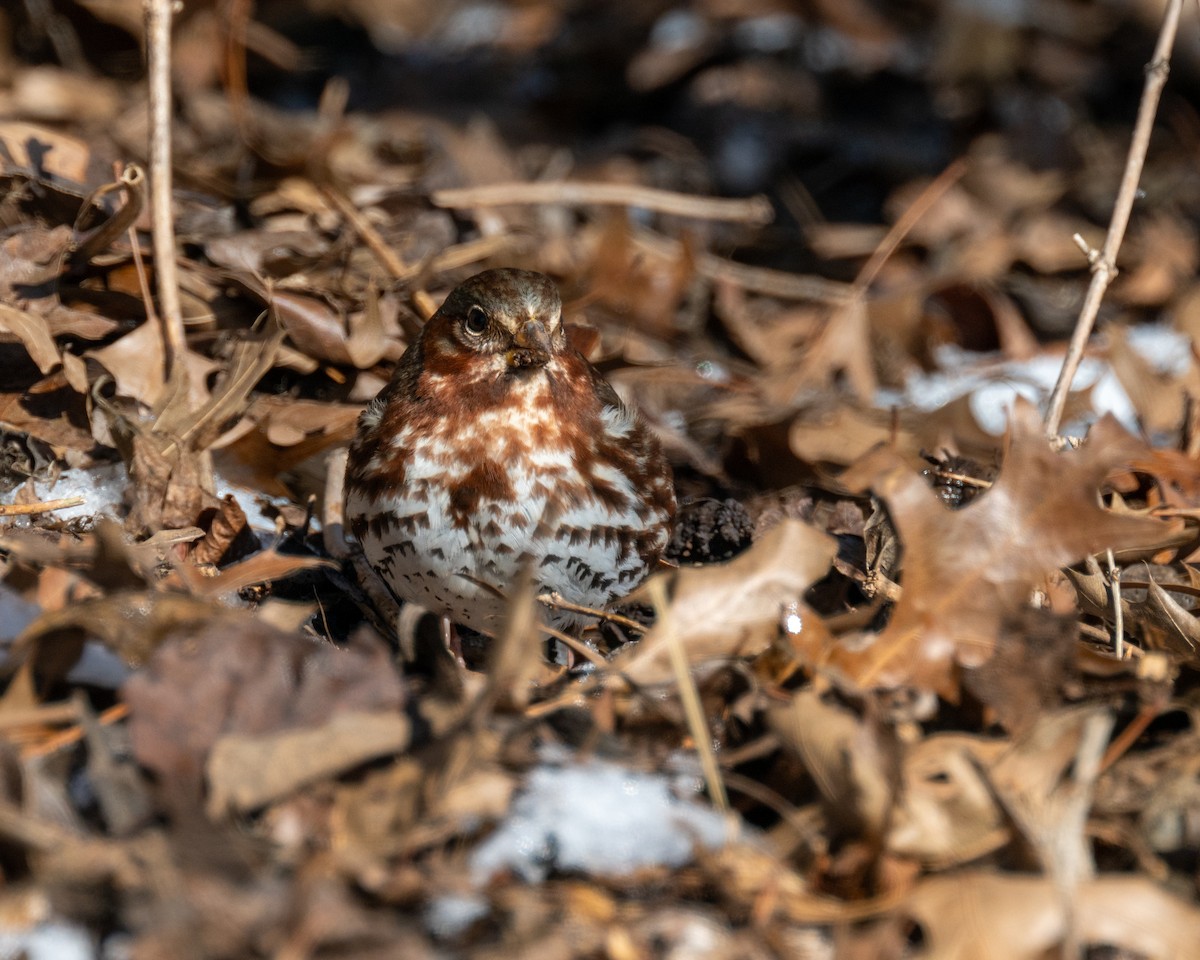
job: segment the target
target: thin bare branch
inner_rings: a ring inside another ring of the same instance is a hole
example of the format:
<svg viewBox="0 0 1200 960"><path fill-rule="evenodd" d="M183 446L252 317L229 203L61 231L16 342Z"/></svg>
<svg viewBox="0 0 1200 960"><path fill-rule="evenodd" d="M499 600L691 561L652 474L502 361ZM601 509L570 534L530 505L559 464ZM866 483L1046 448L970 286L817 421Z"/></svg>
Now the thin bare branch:
<svg viewBox="0 0 1200 960"><path fill-rule="evenodd" d="M696 256L695 270L706 279L732 283L748 291L787 300L808 300L838 304L845 301L851 294L853 287L849 284L813 275L800 275L766 267L759 267L737 262L709 253L701 253ZM642 228L634 228L633 241L640 248L662 257L676 259L682 254L683 246L680 241Z"/></svg>
<svg viewBox="0 0 1200 960"><path fill-rule="evenodd" d="M1119 659L1124 659L1124 623L1121 590L1121 572L1116 562L1113 552L1110 548L1106 553L1108 575L1111 588L1113 608L1113 635L1114 655Z"/></svg>
<svg viewBox="0 0 1200 960"><path fill-rule="evenodd" d="M1104 244L1097 256L1093 250L1088 253L1092 271L1092 278L1057 381L1051 396L1044 422L1047 435L1056 436L1060 427L1068 393L1081 360L1105 292L1117 273L1116 260L1128 223L1149 144L1158 103L1169 72L1169 65L1182 8L1182 0L1169 0L1152 59L1147 67L1145 83L1125 168Z"/></svg>
<svg viewBox="0 0 1200 960"><path fill-rule="evenodd" d="M551 608L593 616L598 619L612 622L641 633L645 633L648 627L622 615L568 601L556 592L539 595L536 600Z"/></svg>
<svg viewBox="0 0 1200 960"><path fill-rule="evenodd" d="M345 537L344 496L344 480L348 450L344 446L332 452L327 462L326 482L322 518L322 533L323 543L330 556L344 561L353 552Z"/></svg>

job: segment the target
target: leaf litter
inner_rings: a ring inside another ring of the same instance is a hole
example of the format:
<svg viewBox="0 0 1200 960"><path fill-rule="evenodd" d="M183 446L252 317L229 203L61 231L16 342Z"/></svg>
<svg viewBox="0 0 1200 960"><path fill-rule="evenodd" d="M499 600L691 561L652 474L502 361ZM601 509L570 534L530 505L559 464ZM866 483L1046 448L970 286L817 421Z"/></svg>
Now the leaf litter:
<svg viewBox="0 0 1200 960"><path fill-rule="evenodd" d="M1067 445L1048 443L1040 415L1089 280L1084 244L1101 245L1153 29L1144 4L1058 5L1053 19L938 0L900 11L707 4L579 10L558 3L329 6L305 0L292 8L233 6L231 27L206 8L181 10L175 29L174 211L188 387L167 372L145 175L149 144L139 5L25 5L0 51L0 525L1 950L36 957L927 957L1200 957L1197 719L1200 410L1196 360L1198 213L1188 114L1195 79L1173 75L1119 268L1065 417ZM661 580L585 630L569 665L546 658L533 598L519 591L498 639L456 662L432 619L381 600L341 533L336 452L442 295L475 270L504 264L546 271L560 284L576 343L648 416L670 454L683 509Z"/></svg>

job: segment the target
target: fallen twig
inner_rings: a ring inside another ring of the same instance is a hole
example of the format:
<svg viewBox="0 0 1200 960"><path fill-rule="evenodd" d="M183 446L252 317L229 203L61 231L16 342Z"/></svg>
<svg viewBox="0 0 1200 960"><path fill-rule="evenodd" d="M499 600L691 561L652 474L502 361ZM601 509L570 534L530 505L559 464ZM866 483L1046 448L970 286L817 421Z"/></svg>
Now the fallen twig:
<svg viewBox="0 0 1200 960"><path fill-rule="evenodd" d="M930 473L939 480L959 483L965 486L969 486L981 489L990 489L994 482L961 473L936 468Z"/></svg>
<svg viewBox="0 0 1200 960"><path fill-rule="evenodd" d="M538 601L551 608L593 616L599 619L612 622L644 634L648 628L644 625L630 618L603 610L574 603L566 600L557 593L552 592L536 596Z"/></svg>
<svg viewBox="0 0 1200 960"><path fill-rule="evenodd" d="M709 280L732 283L748 291L787 300L809 300L817 302L840 303L850 297L853 287L849 284L813 275L801 275L766 267L759 267L732 261L711 253L703 253L696 256L695 267L697 273ZM664 258L676 259L682 254L682 242L642 228L633 230L633 241L637 246Z"/></svg>
<svg viewBox="0 0 1200 960"><path fill-rule="evenodd" d="M378 261L396 281L410 278L415 272L413 267L403 262L397 254L391 249L375 227L342 191L321 183L318 188L324 198L342 214Z"/></svg>
<svg viewBox="0 0 1200 960"><path fill-rule="evenodd" d="M28 760L49 755L82 740L85 734L84 726L77 722L72 726L38 742L31 744L22 750L23 759ZM103 725L110 725L127 718L129 710L127 704L119 703L108 708L99 715L98 722ZM71 712L78 718L78 708L71 703Z"/></svg>
<svg viewBox="0 0 1200 960"><path fill-rule="evenodd" d="M322 516L322 539L326 552L332 557L338 560L345 560L353 552L345 537L344 496L344 482L347 454L347 448L339 448L328 457Z"/></svg>
<svg viewBox="0 0 1200 960"><path fill-rule="evenodd" d="M1152 703L1144 706L1128 725L1109 744L1100 762L1100 773L1104 772L1111 768L1129 749L1149 726L1162 712L1161 706Z"/></svg>
<svg viewBox="0 0 1200 960"><path fill-rule="evenodd" d="M1109 583L1111 587L1113 610L1113 641L1114 655L1119 659L1124 659L1124 627L1123 608L1121 596L1121 571L1117 564L1112 549L1107 549L1106 555Z"/></svg>
<svg viewBox="0 0 1200 960"><path fill-rule="evenodd" d="M705 197L630 184L566 181L546 182L514 182L438 190L432 193L431 200L437 206L459 209L513 205L563 205L574 206L597 205L637 207L661 213L707 220L740 222L755 225L768 224L773 218L773 207L763 195L740 199Z"/></svg>
<svg viewBox="0 0 1200 960"><path fill-rule="evenodd" d="M854 296L860 298L864 296L881 269L917 223L921 220L933 205L965 174L967 167L964 160L959 159L947 166L933 181L929 183L896 221L857 275L854 284Z"/></svg>
<svg viewBox="0 0 1200 960"><path fill-rule="evenodd" d="M34 515L81 505L86 502L84 496L75 496L59 499L32 503L0 505L0 517Z"/></svg>
<svg viewBox="0 0 1200 960"><path fill-rule="evenodd" d="M606 659L596 651L587 646L584 642L562 631L558 630L543 623L539 623L538 630L563 643L575 653L590 663L599 670L607 670L610 665Z"/></svg>
<svg viewBox="0 0 1200 960"><path fill-rule="evenodd" d="M23 709L17 708L4 711L0 716L0 730L9 731L24 727L47 727L59 724L70 724L78 721L79 713L77 706L72 700L60 703L43 704Z"/></svg>

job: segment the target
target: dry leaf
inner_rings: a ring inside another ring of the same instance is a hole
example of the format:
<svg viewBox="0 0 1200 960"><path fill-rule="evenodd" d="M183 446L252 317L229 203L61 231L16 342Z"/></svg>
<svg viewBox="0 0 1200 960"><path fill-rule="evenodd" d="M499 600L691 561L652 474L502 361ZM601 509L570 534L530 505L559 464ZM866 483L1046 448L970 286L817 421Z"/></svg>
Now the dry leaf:
<svg viewBox="0 0 1200 960"><path fill-rule="evenodd" d="M1140 548L1157 543L1172 527L1152 519L1114 514L1099 507L1098 490L1106 475L1142 453L1144 448L1108 417L1097 424L1082 449L1060 453L1052 452L1035 409L1027 403L1018 401L1011 417L1007 453L999 478L989 490L961 510L949 511L924 481L888 450L877 451L851 470L842 482L859 489L870 486L887 504L905 549L903 595L889 624L877 641L859 683L889 686L907 682L930 688L949 698L957 698L956 664L979 666L991 658L999 629L1027 606L1031 591L1058 568L1105 549Z"/></svg>
<svg viewBox="0 0 1200 960"><path fill-rule="evenodd" d="M203 511L219 508L219 501L204 487L203 468L196 453L174 450L169 455L162 451L163 438L148 434L133 437L133 456L128 468L131 485L125 495L131 500L127 526L133 532L146 533L197 526Z"/></svg>
<svg viewBox="0 0 1200 960"><path fill-rule="evenodd" d="M1022 616L1002 624L997 634L995 652L984 664L963 670L963 685L977 699L992 710L996 721L1012 734L1019 735L1027 731L1041 713L1059 706L1062 700L1061 688L1073 667L1078 628L1075 616L1056 616L1046 609L1031 609L1024 610Z"/></svg>
<svg viewBox="0 0 1200 960"><path fill-rule="evenodd" d="M842 376L855 398L864 404L870 403L878 386L874 367L868 310L862 297L854 298L832 310L824 326L793 371L778 383L771 385L775 400L781 404L788 404L805 392L828 386Z"/></svg>
<svg viewBox="0 0 1200 960"><path fill-rule="evenodd" d="M77 663L86 637L94 637L102 641L130 667L137 668L144 664L162 639L183 624L191 624L212 616L213 608L210 604L179 595L153 593L142 590L115 590L103 596L75 603L61 609L46 611L23 630L13 646L14 657L29 650L40 676L44 675L47 682L59 681Z"/></svg>
<svg viewBox="0 0 1200 960"><path fill-rule="evenodd" d="M794 418L789 429L788 440L791 451L795 456L808 463L849 464L882 443L888 443L898 450L916 452L920 445L913 432L905 425L896 428L887 412L860 408L841 403L832 409L817 406L804 411Z"/></svg>
<svg viewBox="0 0 1200 960"><path fill-rule="evenodd" d="M338 713L320 726L258 735L239 733L226 733L213 744L207 763L207 780L209 791L206 808L211 819L219 819L232 813L247 813L283 797L306 784L337 776L376 758L400 752L407 748L412 733L409 719L397 712L355 712Z"/></svg>
<svg viewBox="0 0 1200 960"><path fill-rule="evenodd" d="M827 573L836 553L836 541L799 521L785 520L738 557L726 564L683 569L665 574L671 607L660 613L660 620L628 655L617 658L616 668L633 682L644 685L667 682L674 676L668 658L664 617L683 642L690 662L698 665L709 660L753 656L763 651L778 635L782 605L799 598L808 586Z"/></svg>
<svg viewBox="0 0 1200 960"><path fill-rule="evenodd" d="M401 681L381 643L362 633L349 648L340 649L297 634L286 634L262 624L250 615L227 613L169 634L144 668L125 683L121 693L130 710L130 736L136 759L161 777L169 788L188 794L197 789L212 747L229 734L260 738L281 731L319 727L338 714L398 710L404 700ZM223 780L224 798L240 793L236 783Z"/></svg>
<svg viewBox="0 0 1200 960"><path fill-rule="evenodd" d="M896 743L884 730L865 721L848 708L824 699L812 689L797 693L786 706L767 711L767 723L785 745L797 753L820 790L830 820L855 834L874 838L882 835L892 808L898 777Z"/></svg>
<svg viewBox="0 0 1200 960"><path fill-rule="evenodd" d="M1134 406L1141 429L1150 436L1176 429L1184 414L1187 392L1196 390L1196 370L1194 359L1187 373L1179 378L1160 373L1129 344L1127 331L1114 324L1108 326L1105 331L1109 344L1107 355L1108 362Z"/></svg>
<svg viewBox="0 0 1200 960"><path fill-rule="evenodd" d="M166 389L162 330L156 323L145 323L105 347L89 351L85 355L99 361L113 376L119 395L135 398L149 409L157 408ZM206 385L209 377L220 368L216 362L189 350L186 355L191 404L198 409L210 399Z"/></svg>
<svg viewBox="0 0 1200 960"><path fill-rule="evenodd" d="M931 735L911 747L902 758L902 783L887 833L887 848L896 855L918 858L927 868L943 869L973 860L999 848L1011 840L1011 829L981 769L990 765L1008 746L1004 741L953 733Z"/></svg>
<svg viewBox="0 0 1200 960"><path fill-rule="evenodd" d="M1085 707L1042 713L1028 731L988 769L988 777L995 794L1037 853L1046 872L1054 878L1060 890L1068 894L1094 873L1090 840L1085 831L1095 781L1100 772L1100 763L1113 723L1113 716L1103 708Z"/></svg>
<svg viewBox="0 0 1200 960"><path fill-rule="evenodd" d="M0 171L6 176L20 174L85 191L83 185L91 181L100 183L107 172L84 140L53 129L29 123L6 120L0 124Z"/></svg>
<svg viewBox="0 0 1200 960"><path fill-rule="evenodd" d="M350 314L348 318L348 335L346 343L346 351L354 366L360 369L369 369L385 357L388 348L383 315L385 308L395 317L397 305L394 299L381 297L373 284L369 289L364 309Z"/></svg>
<svg viewBox="0 0 1200 960"><path fill-rule="evenodd" d="M1141 219L1136 223L1123 257L1131 255L1136 261L1132 269L1125 267L1113 289L1113 298L1123 303L1143 305L1161 305L1179 293L1185 282L1195 276L1200 257L1200 245L1194 225L1175 214L1162 211Z"/></svg>
<svg viewBox="0 0 1200 960"><path fill-rule="evenodd" d="M1166 590L1154 580L1150 578L1144 600L1129 604L1135 619L1157 628L1159 634L1151 643L1148 639L1147 645L1154 648L1165 649L1168 653L1191 660L1195 658L1200 647L1200 622L1194 614L1183 606Z"/></svg>
<svg viewBox="0 0 1200 960"><path fill-rule="evenodd" d="M49 373L61 363L58 349L48 329L44 319L28 311L0 302L0 331L6 330L20 339L34 362L42 373Z"/></svg>
<svg viewBox="0 0 1200 960"><path fill-rule="evenodd" d="M335 562L321 557L292 554L280 554L274 547L258 552L221 570L214 576L197 576L192 568L181 566L177 571L191 593L196 596L214 598L233 595L247 586L281 580L302 571L337 567Z"/></svg>
<svg viewBox="0 0 1200 960"><path fill-rule="evenodd" d="M249 525L246 515L231 493L222 498L203 539L195 545L192 555L193 562L200 564L218 564L224 560L239 559L257 548L258 540Z"/></svg>
<svg viewBox="0 0 1200 960"><path fill-rule="evenodd" d="M926 946L920 955L923 960L1039 960L1058 955L1072 919L1078 944L1113 948L1151 960L1178 960L1196 956L1196 930L1200 929L1200 911L1142 876L1108 875L1082 884L1075 892L1070 916L1059 892L1047 878L976 872L926 878L907 899L903 911L922 924Z"/></svg>

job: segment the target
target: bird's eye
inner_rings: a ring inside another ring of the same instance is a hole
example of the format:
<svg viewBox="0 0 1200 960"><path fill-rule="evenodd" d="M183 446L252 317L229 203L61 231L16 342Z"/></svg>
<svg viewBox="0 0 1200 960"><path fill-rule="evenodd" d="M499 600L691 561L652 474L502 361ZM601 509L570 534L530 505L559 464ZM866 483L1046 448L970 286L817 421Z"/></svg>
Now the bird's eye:
<svg viewBox="0 0 1200 960"><path fill-rule="evenodd" d="M464 321L463 326L464 330L469 334L473 336L479 336L483 334L487 328L488 324L488 316L482 307L476 305L469 308Z"/></svg>

